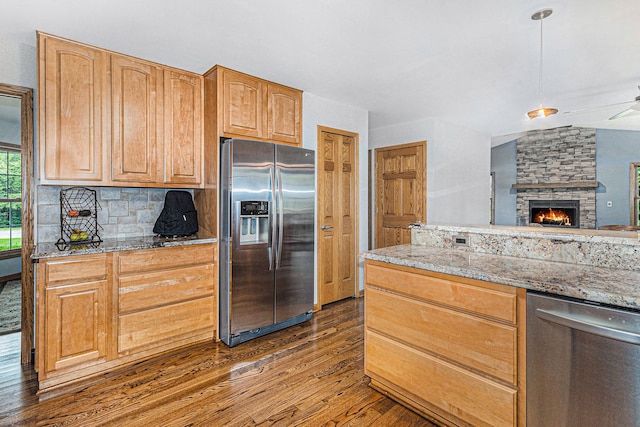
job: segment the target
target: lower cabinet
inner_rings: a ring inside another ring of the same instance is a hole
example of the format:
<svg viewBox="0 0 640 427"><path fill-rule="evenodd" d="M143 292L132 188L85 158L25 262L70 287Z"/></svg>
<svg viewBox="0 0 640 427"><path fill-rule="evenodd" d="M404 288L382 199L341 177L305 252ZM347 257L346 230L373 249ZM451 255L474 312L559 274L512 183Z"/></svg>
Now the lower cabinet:
<svg viewBox="0 0 640 427"><path fill-rule="evenodd" d="M102 372L133 361L192 343L215 339L217 334L217 245L209 243L174 247L127 251L92 255L67 256L40 260L37 268L36 315L36 361L40 390L51 388Z"/></svg>
<svg viewBox="0 0 640 427"><path fill-rule="evenodd" d="M371 379L371 385L398 401L443 425L460 426L525 426L525 290L517 288L368 260L365 263L365 372Z"/></svg>
<svg viewBox="0 0 640 427"><path fill-rule="evenodd" d="M216 298L217 270L211 245L195 245L137 251L120 252L116 254L117 262L118 327L117 338L118 354L125 355L170 343L196 341L203 337L214 338L217 322L217 309Z"/></svg>
<svg viewBox="0 0 640 427"><path fill-rule="evenodd" d="M108 256L102 255L55 259L40 263L38 267L39 292L37 298L38 320L37 329L39 353L37 363L42 380L58 374L92 366L107 361L107 351L108 320L107 315L109 303L107 297L110 270Z"/></svg>

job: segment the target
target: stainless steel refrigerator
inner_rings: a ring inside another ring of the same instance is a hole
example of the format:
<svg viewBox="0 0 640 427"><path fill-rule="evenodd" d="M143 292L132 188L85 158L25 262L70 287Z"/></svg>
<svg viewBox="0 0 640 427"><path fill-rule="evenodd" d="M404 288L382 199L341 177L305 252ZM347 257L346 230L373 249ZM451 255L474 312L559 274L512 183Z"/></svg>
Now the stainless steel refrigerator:
<svg viewBox="0 0 640 427"><path fill-rule="evenodd" d="M221 194L220 225L220 316L219 327L221 340L230 346L309 320L312 315L314 296L314 230L315 186L315 153L311 150L270 143L233 139L226 139L221 144L220 190Z"/></svg>

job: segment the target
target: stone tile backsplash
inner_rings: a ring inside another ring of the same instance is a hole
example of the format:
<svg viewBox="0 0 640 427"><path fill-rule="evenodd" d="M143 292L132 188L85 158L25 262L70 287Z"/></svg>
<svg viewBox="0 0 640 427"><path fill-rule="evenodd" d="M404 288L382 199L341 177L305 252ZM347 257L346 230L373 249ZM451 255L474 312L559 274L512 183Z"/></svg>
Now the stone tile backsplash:
<svg viewBox="0 0 640 427"><path fill-rule="evenodd" d="M170 189L139 188L95 187L98 205L98 214L99 236L104 239L125 238L153 235L153 226L164 205L165 194ZM37 189L37 243L54 242L60 238L60 190L64 187L39 185Z"/></svg>

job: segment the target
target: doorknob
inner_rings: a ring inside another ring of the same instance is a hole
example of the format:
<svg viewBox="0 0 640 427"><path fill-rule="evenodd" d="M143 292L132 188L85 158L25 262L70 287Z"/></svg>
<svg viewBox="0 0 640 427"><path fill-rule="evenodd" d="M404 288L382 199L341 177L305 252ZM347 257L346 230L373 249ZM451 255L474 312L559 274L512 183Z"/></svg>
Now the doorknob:
<svg viewBox="0 0 640 427"><path fill-rule="evenodd" d="M328 231L333 230L333 227L332 226L322 225L321 228L322 231Z"/></svg>

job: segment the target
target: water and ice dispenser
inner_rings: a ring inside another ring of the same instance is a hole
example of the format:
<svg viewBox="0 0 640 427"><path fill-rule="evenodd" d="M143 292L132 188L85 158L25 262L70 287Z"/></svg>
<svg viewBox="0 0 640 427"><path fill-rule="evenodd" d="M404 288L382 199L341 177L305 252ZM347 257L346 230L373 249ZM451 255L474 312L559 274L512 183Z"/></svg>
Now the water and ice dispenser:
<svg viewBox="0 0 640 427"><path fill-rule="evenodd" d="M269 201L240 201L240 245L247 244L268 243L269 231Z"/></svg>

